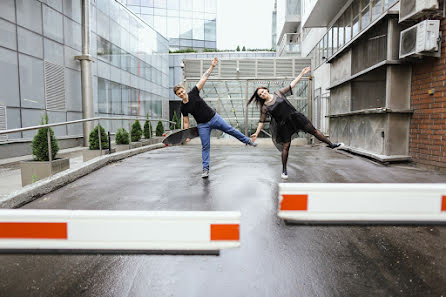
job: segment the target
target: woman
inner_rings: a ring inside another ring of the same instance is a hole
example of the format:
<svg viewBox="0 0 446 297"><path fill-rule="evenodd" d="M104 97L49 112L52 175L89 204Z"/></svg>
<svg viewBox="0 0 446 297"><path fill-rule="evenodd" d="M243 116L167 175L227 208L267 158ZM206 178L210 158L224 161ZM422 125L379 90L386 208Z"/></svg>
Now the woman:
<svg viewBox="0 0 446 297"><path fill-rule="evenodd" d="M268 113L271 117L271 128L273 141L276 146L282 153L282 163L283 167L281 176L284 180L288 178L287 169L287 162L289 150L291 142L291 138L294 133L301 131L314 135L316 138L325 143L332 149L340 146L340 144L333 143L317 129L312 124L303 114L298 112L290 102L286 98L286 96L292 95L292 90L302 77L310 71L310 66L303 69L299 76L286 87L271 95L266 87L258 87L250 99L248 105L254 100L261 110L261 115L257 129L255 133L251 135L251 141L255 141L263 127Z"/></svg>

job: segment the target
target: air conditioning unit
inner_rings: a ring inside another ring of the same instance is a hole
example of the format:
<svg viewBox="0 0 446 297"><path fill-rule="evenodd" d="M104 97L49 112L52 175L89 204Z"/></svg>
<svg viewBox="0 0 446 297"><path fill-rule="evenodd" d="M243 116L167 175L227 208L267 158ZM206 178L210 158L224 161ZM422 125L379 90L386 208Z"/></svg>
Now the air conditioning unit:
<svg viewBox="0 0 446 297"><path fill-rule="evenodd" d="M399 22L409 19L416 19L424 14L428 11L434 10L438 10L439 8L438 0L400 0L400 5Z"/></svg>
<svg viewBox="0 0 446 297"><path fill-rule="evenodd" d="M433 52L437 52L439 49L439 36L440 20L427 20L419 23L401 32L400 37L400 50L399 57L402 58L414 55L432 55Z"/></svg>

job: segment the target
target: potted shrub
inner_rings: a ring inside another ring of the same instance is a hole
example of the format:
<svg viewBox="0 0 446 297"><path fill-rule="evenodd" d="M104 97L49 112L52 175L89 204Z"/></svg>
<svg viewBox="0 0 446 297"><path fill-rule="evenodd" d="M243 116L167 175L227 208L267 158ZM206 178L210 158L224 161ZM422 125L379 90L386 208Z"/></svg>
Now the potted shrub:
<svg viewBox="0 0 446 297"><path fill-rule="evenodd" d="M141 140L143 146L146 145L152 144L154 143L153 140L151 140L153 133L153 131L151 123L149 119L149 114L147 112L146 120L143 129L144 140Z"/></svg>
<svg viewBox="0 0 446 297"><path fill-rule="evenodd" d="M34 160L20 162L21 172L22 186L30 184L38 180L45 178L62 171L70 168L69 158L56 158L57 153L59 150L58 142L54 135L54 131L50 128L39 128L32 141L32 153L34 157ZM52 161L49 161L48 136L48 129L50 133L51 155ZM41 125L48 124L48 116L45 112L45 116L41 120Z"/></svg>
<svg viewBox="0 0 446 297"><path fill-rule="evenodd" d="M142 128L140 123L139 120L136 120L133 124L131 128L130 134L131 138L131 143L130 148L142 147L142 143L140 142L142 135Z"/></svg>
<svg viewBox="0 0 446 297"><path fill-rule="evenodd" d="M158 121L156 128L156 136L163 136L164 130L164 129L163 125L161 121Z"/></svg>
<svg viewBox="0 0 446 297"><path fill-rule="evenodd" d="M117 152L126 150L130 149L129 138L129 133L123 128L121 128L117 130L115 138L116 146L116 150Z"/></svg>
<svg viewBox="0 0 446 297"><path fill-rule="evenodd" d="M100 151L99 142L98 130L98 126L97 126L90 132L89 139L89 150L84 150L83 153L83 161L85 162L92 159L100 156L101 155ZM99 126L101 135L101 139L102 155L107 154L109 153L108 138L105 132L105 129L101 126ZM116 151L112 148L112 152Z"/></svg>
<svg viewBox="0 0 446 297"><path fill-rule="evenodd" d="M170 130L174 130L182 128L181 127L180 121L176 113L176 112L175 110L172 118L172 122L175 122L175 124L171 124L170 126Z"/></svg>

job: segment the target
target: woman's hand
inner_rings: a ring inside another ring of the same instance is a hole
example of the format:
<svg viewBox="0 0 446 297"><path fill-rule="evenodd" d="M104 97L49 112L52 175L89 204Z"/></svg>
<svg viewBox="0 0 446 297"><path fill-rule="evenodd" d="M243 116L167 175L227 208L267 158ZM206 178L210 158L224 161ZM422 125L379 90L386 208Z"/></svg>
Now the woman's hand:
<svg viewBox="0 0 446 297"><path fill-rule="evenodd" d="M311 71L311 67L307 67L305 68L301 71L301 75L303 76Z"/></svg>
<svg viewBox="0 0 446 297"><path fill-rule="evenodd" d="M256 138L257 140L258 135L255 133L251 135L251 142L255 142Z"/></svg>

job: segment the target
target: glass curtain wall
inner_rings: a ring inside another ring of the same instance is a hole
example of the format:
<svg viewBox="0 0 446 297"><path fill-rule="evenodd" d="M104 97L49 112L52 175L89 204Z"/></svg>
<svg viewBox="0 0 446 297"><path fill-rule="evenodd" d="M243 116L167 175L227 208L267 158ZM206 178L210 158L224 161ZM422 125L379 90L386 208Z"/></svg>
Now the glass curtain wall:
<svg viewBox="0 0 446 297"><path fill-rule="evenodd" d="M92 43L96 45L94 50L97 60L94 70L94 79L97 83L97 97L95 101L95 111L97 115L110 116L144 116L148 114L150 118L162 118L168 114L168 110L163 110L163 105L168 106L169 71L168 58L168 43L167 39L143 22L119 2L107 0L97 0L93 10L93 26ZM114 132L123 123L111 122L107 128Z"/></svg>
<svg viewBox="0 0 446 297"><path fill-rule="evenodd" d="M206 48L211 49L216 49L216 20L217 0L121 0L121 2L161 34L169 39L169 46L171 51L183 49L202 49Z"/></svg>

